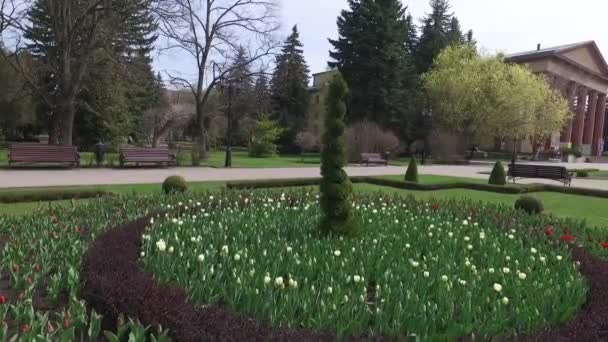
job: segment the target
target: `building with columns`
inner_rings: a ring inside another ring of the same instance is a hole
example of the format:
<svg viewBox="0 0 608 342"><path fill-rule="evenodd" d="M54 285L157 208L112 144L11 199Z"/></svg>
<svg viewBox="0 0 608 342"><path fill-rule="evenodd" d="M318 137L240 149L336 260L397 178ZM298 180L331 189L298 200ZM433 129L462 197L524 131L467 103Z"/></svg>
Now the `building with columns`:
<svg viewBox="0 0 608 342"><path fill-rule="evenodd" d="M608 87L608 66L598 47L594 41L587 41L578 43L548 48L541 48L540 43L535 51L517 53L505 56L508 62L526 65L532 72L545 75L554 88L559 90L568 100L571 109L575 114L572 119L568 121L561 132L556 132L544 142L544 148L548 149L576 145L581 146L584 154L590 156L601 156L605 149L604 143L608 133L606 115L606 110ZM522 152L531 152L534 148L532 143L527 146L521 146Z"/></svg>

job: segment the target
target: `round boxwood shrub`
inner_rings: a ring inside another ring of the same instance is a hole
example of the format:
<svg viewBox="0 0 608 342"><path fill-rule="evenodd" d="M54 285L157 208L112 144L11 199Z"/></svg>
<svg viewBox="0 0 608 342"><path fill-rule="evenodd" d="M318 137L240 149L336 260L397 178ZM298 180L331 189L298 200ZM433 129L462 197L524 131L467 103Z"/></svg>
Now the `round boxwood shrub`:
<svg viewBox="0 0 608 342"><path fill-rule="evenodd" d="M576 172L576 176L579 178L585 178L589 177L589 172L585 170L579 170Z"/></svg>
<svg viewBox="0 0 608 342"><path fill-rule="evenodd" d="M505 185L506 183L506 176L503 165L499 160L495 164L490 176L489 180L489 184L496 185Z"/></svg>
<svg viewBox="0 0 608 342"><path fill-rule="evenodd" d="M519 210L523 210L529 214L539 214L544 211L544 207L541 200L537 198L530 196L521 196L515 203L515 209Z"/></svg>
<svg viewBox="0 0 608 342"><path fill-rule="evenodd" d="M176 193L182 193L186 191L188 187L186 181L183 177L175 175L167 178L165 180L162 185L163 192L167 194Z"/></svg>
<svg viewBox="0 0 608 342"><path fill-rule="evenodd" d="M416 158L411 158L408 168L405 175L405 181L410 182L418 183L419 182L417 165Z"/></svg>

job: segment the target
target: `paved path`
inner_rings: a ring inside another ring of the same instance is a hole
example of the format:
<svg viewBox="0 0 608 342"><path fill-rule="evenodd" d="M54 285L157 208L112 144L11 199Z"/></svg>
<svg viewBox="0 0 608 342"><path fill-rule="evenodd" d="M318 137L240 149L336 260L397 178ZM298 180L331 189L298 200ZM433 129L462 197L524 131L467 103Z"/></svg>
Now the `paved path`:
<svg viewBox="0 0 608 342"><path fill-rule="evenodd" d="M167 177L171 175L181 175L188 181L216 181L307 178L320 177L320 172L318 167L304 168L285 168L251 169L242 168L228 169L204 168L185 168L158 169L84 169L62 170L0 170L0 188L17 187L61 186L78 185L134 184L161 183ZM418 166L421 174L486 179L490 176L478 172L491 171L491 165L460 166L448 165L434 165L430 166ZM387 166L385 167L349 167L345 170L350 176L404 175L407 167ZM608 190L608 181L575 179L572 186ZM558 184L558 183L546 180L522 180L521 183L539 183ZM588 168L591 164L585 164Z"/></svg>

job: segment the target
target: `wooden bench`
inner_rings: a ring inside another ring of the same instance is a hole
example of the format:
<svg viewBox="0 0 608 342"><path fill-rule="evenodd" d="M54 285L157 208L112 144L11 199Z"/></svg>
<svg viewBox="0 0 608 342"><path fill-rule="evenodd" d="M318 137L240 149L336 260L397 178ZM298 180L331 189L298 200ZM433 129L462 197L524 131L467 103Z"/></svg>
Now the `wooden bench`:
<svg viewBox="0 0 608 342"><path fill-rule="evenodd" d="M168 166L176 163L176 155L167 149L157 148L122 148L120 151L119 158L121 167L123 167L129 163L133 163L138 166L143 163L150 164L164 164Z"/></svg>
<svg viewBox="0 0 608 342"><path fill-rule="evenodd" d="M366 164L367 167L371 164L389 165L387 160L382 158L380 154L376 153L364 153L362 154L361 155L361 164Z"/></svg>
<svg viewBox="0 0 608 342"><path fill-rule="evenodd" d="M9 147L8 157L10 166L15 163L22 163L26 164L33 163L56 163L79 167L80 163L80 156L76 146L60 145L51 145L31 143L23 143L21 144L11 144Z"/></svg>
<svg viewBox="0 0 608 342"><path fill-rule="evenodd" d="M514 184L517 178L529 178L548 179L560 182L566 186L571 186L572 175L565 167L559 166L533 165L527 164L509 164L508 177Z"/></svg>

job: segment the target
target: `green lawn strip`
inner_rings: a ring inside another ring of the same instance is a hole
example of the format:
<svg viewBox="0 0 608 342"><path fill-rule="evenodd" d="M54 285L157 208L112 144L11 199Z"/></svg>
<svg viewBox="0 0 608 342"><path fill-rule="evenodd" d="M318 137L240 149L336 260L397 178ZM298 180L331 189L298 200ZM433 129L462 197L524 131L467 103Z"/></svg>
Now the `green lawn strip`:
<svg viewBox="0 0 608 342"><path fill-rule="evenodd" d="M447 176L425 175L419 174L419 183L427 185L436 184L440 184L463 183L480 183L487 184L488 180L484 179L470 178L457 177ZM379 176L373 178L378 178L399 181L404 181L404 175L390 175L388 176Z"/></svg>
<svg viewBox="0 0 608 342"><path fill-rule="evenodd" d="M31 192L50 191L77 190L96 189L123 195L132 193L145 194L161 194L161 184L127 184L125 185L106 185L84 186L52 187L26 188L10 188L0 189L0 194L7 193ZM59 201L44 201L13 203L0 203L0 214L10 214L19 215L26 214L42 206L45 207L49 205L55 206L59 205L63 206L72 204L72 200L61 200ZM189 191L198 192L209 190L219 190L225 186L225 182L193 182L189 184ZM86 199L74 200L73 203L77 205L82 203L86 203Z"/></svg>
<svg viewBox="0 0 608 342"><path fill-rule="evenodd" d="M603 230L608 227L608 212L604 210L608 205L608 199L548 192L539 192L531 195L542 200L546 211L558 217L566 218L568 217L580 220L586 220L588 225L599 227ZM369 184L354 184L356 191L365 192L375 192L380 191L385 193L396 194L405 196L410 195L420 199L458 199L462 198L511 206L522 195L496 193L472 190L458 189L454 189L434 191L422 191L406 190L373 185Z"/></svg>

